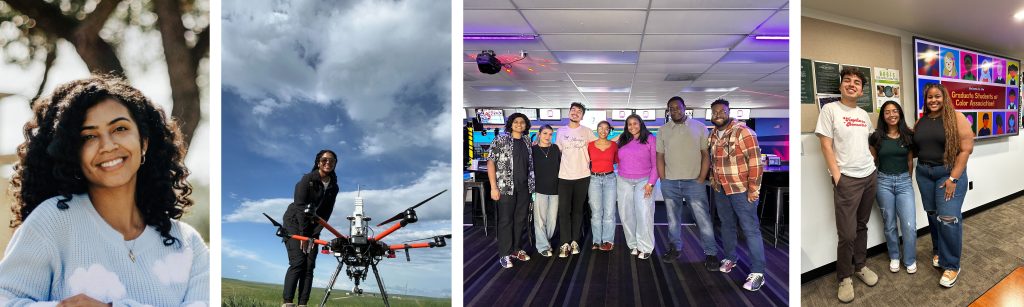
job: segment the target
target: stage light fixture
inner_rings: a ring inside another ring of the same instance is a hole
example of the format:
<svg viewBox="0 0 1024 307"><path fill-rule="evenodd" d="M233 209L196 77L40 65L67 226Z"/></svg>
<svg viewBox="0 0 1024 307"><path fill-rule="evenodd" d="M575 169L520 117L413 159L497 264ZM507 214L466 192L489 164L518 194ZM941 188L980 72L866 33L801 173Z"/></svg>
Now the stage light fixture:
<svg viewBox="0 0 1024 307"><path fill-rule="evenodd" d="M479 71L486 74L495 74L501 71L502 65L501 61L497 57L493 50L485 50L477 55L476 61L478 65Z"/></svg>

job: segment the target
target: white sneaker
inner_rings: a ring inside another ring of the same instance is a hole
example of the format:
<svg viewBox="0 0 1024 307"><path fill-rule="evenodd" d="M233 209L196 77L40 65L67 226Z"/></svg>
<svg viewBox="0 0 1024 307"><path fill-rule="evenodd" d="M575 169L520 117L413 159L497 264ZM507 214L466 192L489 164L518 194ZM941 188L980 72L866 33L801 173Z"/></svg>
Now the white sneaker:
<svg viewBox="0 0 1024 307"><path fill-rule="evenodd" d="M889 265L889 270L894 273L898 272L900 268L899 260L897 259L891 259Z"/></svg>
<svg viewBox="0 0 1024 307"><path fill-rule="evenodd" d="M909 266L907 266L907 272L908 274L912 274L916 273L917 269L916 261Z"/></svg>

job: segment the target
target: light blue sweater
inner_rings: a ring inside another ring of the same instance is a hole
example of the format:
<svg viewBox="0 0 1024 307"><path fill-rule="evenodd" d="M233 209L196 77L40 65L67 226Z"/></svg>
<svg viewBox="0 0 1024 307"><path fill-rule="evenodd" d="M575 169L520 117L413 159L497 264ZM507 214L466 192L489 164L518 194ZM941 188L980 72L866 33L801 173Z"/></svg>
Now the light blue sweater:
<svg viewBox="0 0 1024 307"><path fill-rule="evenodd" d="M170 234L179 240L180 244L163 246L164 239L154 227L148 225L139 237L131 241L124 241L123 236L104 221L95 209L87 195L80 193L67 202L69 208L63 211L57 208L59 196L46 200L35 209L15 232L0 263L0 306L54 306L61 300L79 294L85 294L99 301L117 306L209 306L209 251L200 235L188 224L173 220ZM135 255L134 263L129 256L129 249Z"/></svg>

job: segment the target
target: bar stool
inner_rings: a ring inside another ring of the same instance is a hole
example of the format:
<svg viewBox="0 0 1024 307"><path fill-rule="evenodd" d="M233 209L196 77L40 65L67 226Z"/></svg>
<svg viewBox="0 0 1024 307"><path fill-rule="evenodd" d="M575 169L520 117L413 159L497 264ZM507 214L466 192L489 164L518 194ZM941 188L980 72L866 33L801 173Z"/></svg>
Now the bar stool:
<svg viewBox="0 0 1024 307"><path fill-rule="evenodd" d="M476 215L475 213L471 213L471 218L481 217L483 221L483 225L485 234L486 237L488 234L487 227L488 229L488 217L486 209L486 200L484 190L483 182L464 181L464 189L470 191L471 196L474 189L476 190L480 205L480 209L483 215ZM471 205L477 201L470 200ZM474 212L471 207L471 212Z"/></svg>

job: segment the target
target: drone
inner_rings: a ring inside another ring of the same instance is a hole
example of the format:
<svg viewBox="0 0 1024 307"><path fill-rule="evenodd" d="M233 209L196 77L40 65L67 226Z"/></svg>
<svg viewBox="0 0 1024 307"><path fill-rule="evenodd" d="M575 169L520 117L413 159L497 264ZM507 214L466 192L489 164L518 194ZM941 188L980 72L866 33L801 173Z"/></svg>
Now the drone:
<svg viewBox="0 0 1024 307"><path fill-rule="evenodd" d="M305 214L309 216L325 229L337 237L329 241L293 234L287 233L282 225L265 213L262 214L277 228L276 236L284 238L307 242L310 249L317 245L322 246L321 254L330 254L337 259L338 265L328 283L324 297L319 306L324 307L327 301L343 267L347 265L346 274L355 284L353 294L362 294L363 290L358 285L368 277L368 270L372 270L375 277L385 306L390 306L385 288L377 267L378 263L384 258L396 258L396 251L404 251L407 261L411 261L409 249L443 247L447 246L446 239L452 239L452 234L441 235L389 245L381 241L388 235L410 224L418 221L415 209L447 191L443 190L375 226L379 227L396 221L391 227L374 236L368 235L369 228L366 223L372 219L363 214L363 200L357 192L353 215L346 218L350 221L350 235L346 236L338 231L323 219L315 214L315 210L307 210Z"/></svg>

